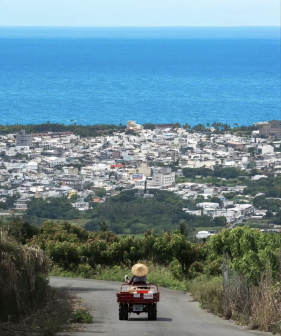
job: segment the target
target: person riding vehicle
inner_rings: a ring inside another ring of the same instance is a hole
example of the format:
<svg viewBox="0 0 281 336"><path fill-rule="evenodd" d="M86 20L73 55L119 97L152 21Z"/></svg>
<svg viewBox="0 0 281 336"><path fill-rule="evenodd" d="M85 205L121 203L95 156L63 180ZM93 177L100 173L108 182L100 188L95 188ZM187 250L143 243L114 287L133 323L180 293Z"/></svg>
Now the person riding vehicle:
<svg viewBox="0 0 281 336"><path fill-rule="evenodd" d="M131 285L135 283L141 283L146 284L147 278L146 280L146 276L148 273L148 267L143 264L137 263L139 264L135 264L132 268L131 271L133 275L132 276L130 280L126 274L125 281L130 285Z"/></svg>

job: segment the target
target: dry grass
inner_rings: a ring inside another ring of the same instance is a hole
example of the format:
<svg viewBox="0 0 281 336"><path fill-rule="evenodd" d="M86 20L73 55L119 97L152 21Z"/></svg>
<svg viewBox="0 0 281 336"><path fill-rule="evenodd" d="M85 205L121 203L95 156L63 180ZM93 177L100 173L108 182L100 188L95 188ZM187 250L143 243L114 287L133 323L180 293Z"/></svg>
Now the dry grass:
<svg viewBox="0 0 281 336"><path fill-rule="evenodd" d="M36 309L17 323L8 322L0 323L0 334L4 336L25 336L29 335L44 336L52 336L61 331L67 331L75 329L72 323L73 317L76 309L80 309L80 303L73 296L68 293L66 289L55 289L51 287L48 287L46 299L43 306Z"/></svg>
<svg viewBox="0 0 281 336"><path fill-rule="evenodd" d="M39 249L19 245L9 238L2 238L0 242L0 299L1 303L0 308L0 321L8 322L20 319L20 317L30 313L45 300L47 293L48 280L47 278L49 266L49 258Z"/></svg>
<svg viewBox="0 0 281 336"><path fill-rule="evenodd" d="M0 335L3 336L53 336L59 332L68 332L81 331L81 323L92 323L92 317L87 309L83 306L83 302L70 293L67 288L59 288L48 287L46 299L42 307L36 309L17 323L8 322L2 323L0 321Z"/></svg>
<svg viewBox="0 0 281 336"><path fill-rule="evenodd" d="M273 285L273 282L270 276L265 276L260 283L258 287L253 287L251 294L251 310L250 325L254 328L258 327L261 331L270 331L270 324L280 322L281 318L281 284L279 283Z"/></svg>
<svg viewBox="0 0 281 336"><path fill-rule="evenodd" d="M270 324L281 321L281 283L274 283L270 274L265 274L258 286L249 285L246 280L241 277L239 281L234 285L228 288L224 288L222 278L218 277L208 278L204 276L199 277L193 280L188 283L188 288L194 299L200 303L201 307L206 309L211 312L229 319L234 319L237 323L247 325L252 329L258 329L262 331L270 331Z"/></svg>
<svg viewBox="0 0 281 336"><path fill-rule="evenodd" d="M23 246L18 244L10 238L2 235L0 242L0 336L29 336L33 335L40 336L52 336L61 331L71 330L75 329L75 323L90 323L92 318L88 311L82 306L81 301L73 296L65 289L56 289L49 286L48 273L50 266L50 260L39 248Z"/></svg>

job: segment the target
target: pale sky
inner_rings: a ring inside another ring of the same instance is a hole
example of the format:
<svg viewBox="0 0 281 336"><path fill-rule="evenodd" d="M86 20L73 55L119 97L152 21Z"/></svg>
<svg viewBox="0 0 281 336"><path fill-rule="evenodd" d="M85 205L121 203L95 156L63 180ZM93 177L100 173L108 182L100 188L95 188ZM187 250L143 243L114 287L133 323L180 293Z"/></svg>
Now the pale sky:
<svg viewBox="0 0 281 336"><path fill-rule="evenodd" d="M0 26L280 26L280 0L0 0Z"/></svg>

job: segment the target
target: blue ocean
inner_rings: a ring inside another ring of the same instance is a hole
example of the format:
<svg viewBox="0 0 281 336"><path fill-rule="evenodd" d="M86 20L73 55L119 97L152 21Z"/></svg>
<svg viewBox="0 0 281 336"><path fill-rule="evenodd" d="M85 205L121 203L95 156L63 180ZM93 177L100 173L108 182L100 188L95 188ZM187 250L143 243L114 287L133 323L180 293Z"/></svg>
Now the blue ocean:
<svg viewBox="0 0 281 336"><path fill-rule="evenodd" d="M2 28L0 32L0 124L57 122L67 124L75 122L79 124L125 124L127 120L135 120L139 123L151 122L155 123L186 122L192 125L216 121L231 124L247 125L262 121L281 118L281 98L280 37L279 28L123 28Z"/></svg>

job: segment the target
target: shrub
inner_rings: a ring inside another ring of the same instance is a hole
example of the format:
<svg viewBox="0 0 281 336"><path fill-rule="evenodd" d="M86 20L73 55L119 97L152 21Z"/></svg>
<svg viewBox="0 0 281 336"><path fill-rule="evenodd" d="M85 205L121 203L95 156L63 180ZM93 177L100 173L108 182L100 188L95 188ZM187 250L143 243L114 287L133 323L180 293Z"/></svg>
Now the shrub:
<svg viewBox="0 0 281 336"><path fill-rule="evenodd" d="M7 321L10 315L15 320L20 319L18 318L29 313L35 308L41 305L46 298L48 285L48 280L49 258L38 248L19 245L8 238L3 238L0 242L0 320Z"/></svg>
<svg viewBox="0 0 281 336"><path fill-rule="evenodd" d="M93 319L91 315L88 310L80 308L81 309L76 310L72 317L72 322L74 323L91 324L93 321Z"/></svg>
<svg viewBox="0 0 281 336"><path fill-rule="evenodd" d="M225 309L223 304L224 300L224 294L222 278L221 276L215 277L210 278L206 276L200 276L193 280L189 281L187 287L190 292L193 296L195 300L199 302L202 308L206 309L215 314L222 316L224 316Z"/></svg>

